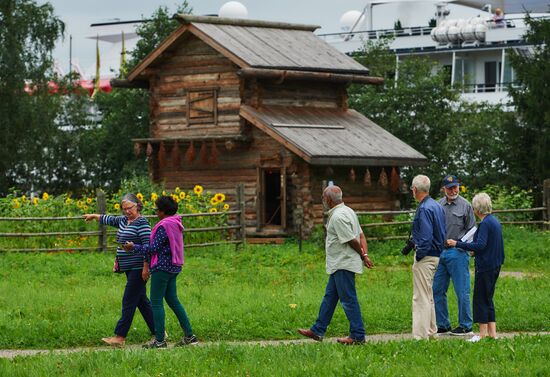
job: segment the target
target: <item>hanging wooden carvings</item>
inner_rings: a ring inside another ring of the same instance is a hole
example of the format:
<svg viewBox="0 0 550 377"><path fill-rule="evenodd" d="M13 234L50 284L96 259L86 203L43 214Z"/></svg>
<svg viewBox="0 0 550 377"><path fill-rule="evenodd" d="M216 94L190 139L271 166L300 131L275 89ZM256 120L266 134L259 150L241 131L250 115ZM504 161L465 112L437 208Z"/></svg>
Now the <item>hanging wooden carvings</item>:
<svg viewBox="0 0 550 377"><path fill-rule="evenodd" d="M371 174L369 169L367 168L365 172L364 179L363 178L363 183L365 187L370 187L372 184Z"/></svg>
<svg viewBox="0 0 550 377"><path fill-rule="evenodd" d="M201 163L206 165L207 163L208 165L208 153L207 146L205 141L203 141L199 152L199 158Z"/></svg>
<svg viewBox="0 0 550 377"><path fill-rule="evenodd" d="M353 167L350 169L349 178L351 182L355 182L356 180L356 174L354 169Z"/></svg>
<svg viewBox="0 0 550 377"><path fill-rule="evenodd" d="M162 168L166 167L166 151L165 146L163 141L161 141L160 144L158 155L158 157L159 167Z"/></svg>
<svg viewBox="0 0 550 377"><path fill-rule="evenodd" d="M172 167L175 169L179 169L180 167L180 161L179 144L177 140L174 143L174 144L171 151L171 155Z"/></svg>
<svg viewBox="0 0 550 377"><path fill-rule="evenodd" d="M388 187L388 178L384 168L382 168L379 178L379 180L378 182L381 187L386 188Z"/></svg>
<svg viewBox="0 0 550 377"><path fill-rule="evenodd" d="M396 167L392 167L392 169L390 179L390 188L393 193L397 193L399 191L400 183L400 178L398 173Z"/></svg>
<svg viewBox="0 0 550 377"><path fill-rule="evenodd" d="M192 140L186 152L184 157L187 164L191 165L194 160L196 155L195 154L194 144Z"/></svg>

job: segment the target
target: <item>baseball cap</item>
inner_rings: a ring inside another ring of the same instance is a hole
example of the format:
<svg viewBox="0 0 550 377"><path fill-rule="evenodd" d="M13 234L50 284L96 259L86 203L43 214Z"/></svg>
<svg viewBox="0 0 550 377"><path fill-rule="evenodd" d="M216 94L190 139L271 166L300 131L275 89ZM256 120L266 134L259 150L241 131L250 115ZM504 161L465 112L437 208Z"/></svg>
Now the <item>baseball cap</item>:
<svg viewBox="0 0 550 377"><path fill-rule="evenodd" d="M460 184L457 177L453 175L446 175L442 182L442 186L449 188L457 186L461 185Z"/></svg>

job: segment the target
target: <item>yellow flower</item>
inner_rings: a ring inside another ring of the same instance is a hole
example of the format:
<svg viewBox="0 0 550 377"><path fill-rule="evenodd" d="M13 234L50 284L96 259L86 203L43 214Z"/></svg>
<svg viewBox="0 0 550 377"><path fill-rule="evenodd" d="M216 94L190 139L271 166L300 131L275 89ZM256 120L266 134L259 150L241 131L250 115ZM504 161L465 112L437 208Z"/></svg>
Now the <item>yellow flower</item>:
<svg viewBox="0 0 550 377"><path fill-rule="evenodd" d="M297 305L298 304L289 304L289 307L292 309L296 309Z"/></svg>
<svg viewBox="0 0 550 377"><path fill-rule="evenodd" d="M143 204L144 208L145 207L150 203L148 201L144 201Z"/></svg>
<svg viewBox="0 0 550 377"><path fill-rule="evenodd" d="M121 208L119 203L117 203L114 205L114 209L116 210L120 210L120 208Z"/></svg>
<svg viewBox="0 0 550 377"><path fill-rule="evenodd" d="M225 195L222 193L218 193L214 196L219 203L226 201L225 200Z"/></svg>
<svg viewBox="0 0 550 377"><path fill-rule="evenodd" d="M86 202L87 204L91 204L93 200L92 198L86 198Z"/></svg>
<svg viewBox="0 0 550 377"><path fill-rule="evenodd" d="M140 201L144 201L143 200L144 197L143 194L138 192L136 195L136 196Z"/></svg>
<svg viewBox="0 0 550 377"><path fill-rule="evenodd" d="M210 203L213 205L217 205L219 203L215 196L211 198Z"/></svg>
<svg viewBox="0 0 550 377"><path fill-rule="evenodd" d="M46 192L44 192L42 196L42 199L46 201L47 200L49 199L49 194Z"/></svg>
<svg viewBox="0 0 550 377"><path fill-rule="evenodd" d="M154 191L151 195L151 201L155 202L158 198L158 196Z"/></svg>
<svg viewBox="0 0 550 377"><path fill-rule="evenodd" d="M461 192L463 193L467 192L467 188L465 186L461 186L460 189Z"/></svg>
<svg viewBox="0 0 550 377"><path fill-rule="evenodd" d="M36 197L34 198L33 199L33 203L34 205L38 205L39 201L40 200Z"/></svg>
<svg viewBox="0 0 550 377"><path fill-rule="evenodd" d="M167 196L166 190L165 192L163 189L162 194L163 196Z"/></svg>
<svg viewBox="0 0 550 377"><path fill-rule="evenodd" d="M225 210L229 210L230 207L229 204L225 203L227 204L224 204L223 209Z"/></svg>
<svg viewBox="0 0 550 377"><path fill-rule="evenodd" d="M89 208L89 206L87 205L83 205L82 209L84 210L88 210Z"/></svg>
<svg viewBox="0 0 550 377"><path fill-rule="evenodd" d="M217 211L217 209L213 207L211 208L210 208L209 212L214 213L218 212Z"/></svg>
<svg viewBox="0 0 550 377"><path fill-rule="evenodd" d="M15 199L13 200L14 204L14 208L20 208L21 204L19 201L20 200Z"/></svg>
<svg viewBox="0 0 550 377"><path fill-rule="evenodd" d="M77 206L78 208L82 208L84 204L84 203L80 200L77 201Z"/></svg>
<svg viewBox="0 0 550 377"><path fill-rule="evenodd" d="M65 204L69 205L70 204L74 201L69 197L67 197L65 201Z"/></svg>
<svg viewBox="0 0 550 377"><path fill-rule="evenodd" d="M199 185L196 185L193 190L196 195L199 196L201 195L203 191L203 187Z"/></svg>
<svg viewBox="0 0 550 377"><path fill-rule="evenodd" d="M175 193L180 193L181 189L178 187L175 188Z"/></svg>
<svg viewBox="0 0 550 377"><path fill-rule="evenodd" d="M22 195L21 197L21 201L24 202L26 202L27 198L26 195Z"/></svg>
<svg viewBox="0 0 550 377"><path fill-rule="evenodd" d="M185 200L186 194L186 193L182 191L179 193L179 198L183 200L184 198Z"/></svg>

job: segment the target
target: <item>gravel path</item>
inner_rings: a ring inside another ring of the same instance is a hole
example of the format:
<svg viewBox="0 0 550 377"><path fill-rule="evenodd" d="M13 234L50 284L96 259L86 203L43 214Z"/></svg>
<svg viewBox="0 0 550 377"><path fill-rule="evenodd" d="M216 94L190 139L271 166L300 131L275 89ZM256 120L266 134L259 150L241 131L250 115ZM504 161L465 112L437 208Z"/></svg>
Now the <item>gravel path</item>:
<svg viewBox="0 0 550 377"><path fill-rule="evenodd" d="M34 349L24 350L20 349L8 350L0 350L0 358L11 359L21 356L22 357L44 354L67 354L79 352L109 351L114 349L111 347L75 347L77 348L58 349L46 350ZM238 345L259 346L264 347L297 344L313 343L314 341L309 339L305 339L282 340L268 340L246 341L208 342L201 342L198 346L204 347L221 344L234 345ZM408 340L412 339L412 334L374 334L367 336L367 342L384 342L400 340ZM510 338L521 335L533 336L538 335L549 336L550 332L510 332L508 333L498 333L499 338ZM142 349L141 344L132 344L124 347L125 350L138 350ZM446 335L438 338L442 340L457 340L466 338ZM336 337L334 338L328 338L324 339L323 343L336 343Z"/></svg>

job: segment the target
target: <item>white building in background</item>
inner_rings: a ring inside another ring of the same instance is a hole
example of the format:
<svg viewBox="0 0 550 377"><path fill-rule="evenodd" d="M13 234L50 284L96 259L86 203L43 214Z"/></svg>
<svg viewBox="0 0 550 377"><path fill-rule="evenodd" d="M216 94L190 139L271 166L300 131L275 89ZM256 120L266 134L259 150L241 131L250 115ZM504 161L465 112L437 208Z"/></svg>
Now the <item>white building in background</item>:
<svg viewBox="0 0 550 377"><path fill-rule="evenodd" d="M533 46L528 45L521 37L527 30L524 20L523 8L534 11L548 11L548 1L497 1L492 4L482 1L458 1L454 2L468 7L459 10L461 17L457 19L453 13L458 9L456 5L433 1L382 0L368 2L362 12L356 12L354 20L345 19L345 23L341 21L343 33L320 34L319 36L342 52L349 53L361 50L367 40L378 40L385 37L393 37L389 48L395 52L397 68L402 60L421 55L437 62L448 70L450 83L462 87L462 98L469 101L507 104L509 98L506 88L516 80L508 58L508 52L513 49L529 55ZM395 21L399 20L402 29L376 29L372 27L378 9L387 6L393 6L395 10ZM498 6L503 7L505 14L503 19L493 17ZM533 18L550 17L549 13L530 13ZM425 20L424 24L414 24L419 19ZM349 24L356 24L354 28L349 28ZM427 26L431 19L433 26Z"/></svg>

